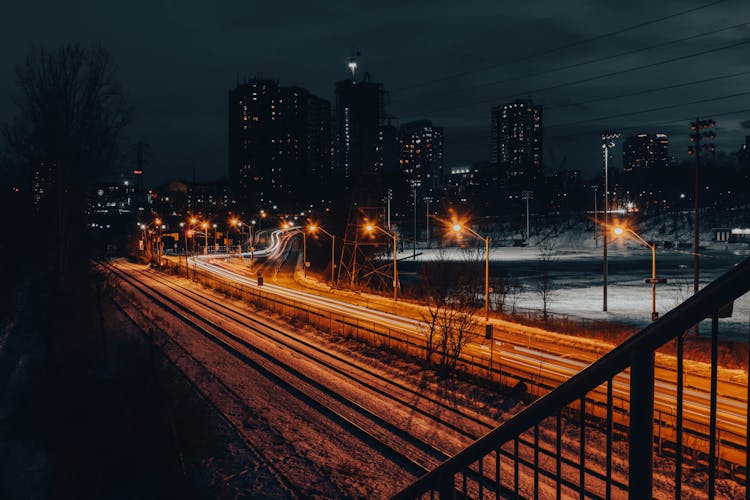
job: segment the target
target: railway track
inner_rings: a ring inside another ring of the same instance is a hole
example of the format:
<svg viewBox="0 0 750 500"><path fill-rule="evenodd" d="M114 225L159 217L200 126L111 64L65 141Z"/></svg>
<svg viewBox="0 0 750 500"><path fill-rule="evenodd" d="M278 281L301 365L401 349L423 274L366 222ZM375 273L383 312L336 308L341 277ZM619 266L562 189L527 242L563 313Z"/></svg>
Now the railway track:
<svg viewBox="0 0 750 500"><path fill-rule="evenodd" d="M183 296L220 314L226 320L234 321L273 342L280 347L292 351L295 355L309 357L311 352L315 353L315 363L350 380L353 384L389 399L391 405L406 408L409 414L416 414L431 421L430 429L434 432L437 427L465 438L464 443L472 441L493 428L499 423L495 420L476 416L423 393L418 390L396 381L366 367L354 365L343 356L322 348L300 336L292 334L238 310L177 283L172 279L160 276L152 272L146 272L149 280L178 292ZM555 453L553 429L542 429L541 436L546 443L539 447L539 456L551 459ZM419 448L433 449L432 457L438 460L447 454L420 439ZM521 447L532 447L535 438L530 435L519 439ZM602 478L603 466L588 469L588 474L595 478ZM563 466L576 467L576 456L562 458ZM531 467L535 459L530 456L525 460L521 457L521 462ZM511 454L503 453L500 462L509 461ZM476 469L473 475L474 480L482 476ZM423 468L429 465L423 460L418 463ZM513 494L512 490L506 487L504 494ZM142 270L134 268L133 272L144 274ZM412 400L421 401L420 405L412 404ZM116 273L126 279L119 270L115 269ZM604 456L598 462L603 465ZM401 429L396 432L403 436ZM568 483L564 478L563 484Z"/></svg>
<svg viewBox="0 0 750 500"><path fill-rule="evenodd" d="M167 335L162 335L159 339L155 338L155 333L153 329L148 330L143 326L144 321L136 318L137 312L127 306L137 306L131 302L125 306L116 300L112 300L113 304L122 314L139 332L142 336L157 346L162 353L162 356L202 398L242 440L248 450L256 460L257 464L269 471L280 487L292 498L305 498L305 491L289 481L286 477L272 462L267 459L262 451L248 439L243 428L231 415L231 407L239 407L246 410L248 406L236 392L219 378L212 376L207 367L182 346ZM212 384L219 386L220 390L228 395L232 400L229 406L216 402L204 385L196 383L181 364L170 357L165 351L169 349L177 349L181 355L190 359Z"/></svg>
<svg viewBox="0 0 750 500"><path fill-rule="evenodd" d="M164 311L177 318L230 355L241 361L307 406L317 412L414 476L420 475L449 456L447 452L400 428L356 401L343 395L306 375L296 368L283 363L268 353L222 326L219 321L209 319L196 311L115 267L107 264L102 264L109 271L138 291ZM253 334L265 338L281 347L293 350L299 356L305 355L304 350L292 345L289 337L282 343L278 337L269 336L268 326L242 313L245 322L240 325ZM367 380L352 380L378 396L391 398L394 403L416 411L426 418L427 412ZM228 308L217 301L205 300L199 302L200 296L184 288L181 293L206 308L224 309L224 318L239 322L236 312L230 313ZM466 435L470 439L474 436L445 419L433 418L433 423ZM344 370L322 360L321 365L341 374ZM285 333L278 328L270 328L278 335ZM150 277L164 285L166 281ZM431 400L436 404L443 404L435 400ZM325 354L319 348L318 354ZM482 423L487 428L491 427L486 423ZM375 373L370 370L369 377Z"/></svg>

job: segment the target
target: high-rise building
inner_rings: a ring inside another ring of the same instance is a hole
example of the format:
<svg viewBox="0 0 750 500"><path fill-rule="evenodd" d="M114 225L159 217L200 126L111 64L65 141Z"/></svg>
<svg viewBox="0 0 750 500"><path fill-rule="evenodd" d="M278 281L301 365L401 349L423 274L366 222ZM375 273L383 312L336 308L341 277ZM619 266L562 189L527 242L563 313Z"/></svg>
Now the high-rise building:
<svg viewBox="0 0 750 500"><path fill-rule="evenodd" d="M399 131L401 148L400 161L401 169L405 179L411 186L418 184L423 195L432 195L437 193L440 189L443 170L443 128L434 126L428 119L402 124Z"/></svg>
<svg viewBox="0 0 750 500"><path fill-rule="evenodd" d="M331 175L330 103L299 87L280 87L277 81L256 79L240 85L229 93L229 173L232 190L241 209L248 209L270 203L305 203L304 192L313 196L314 188Z"/></svg>
<svg viewBox="0 0 750 500"><path fill-rule="evenodd" d="M383 99L384 93L383 84L372 82L366 73L360 82L353 78L337 82L335 88L335 124L336 132L335 137L336 175L342 179L344 188L355 191L363 191L365 186L372 187L371 183L377 180L378 173L380 132L385 116Z"/></svg>
<svg viewBox="0 0 750 500"><path fill-rule="evenodd" d="M669 164L669 142L667 134L660 133L654 134L647 134L643 133L627 137L623 143L623 173L641 172L652 169L667 167Z"/></svg>
<svg viewBox="0 0 750 500"><path fill-rule="evenodd" d="M529 187L542 176L543 162L543 151L542 106L534 105L531 100L517 100L513 102L492 108L491 115L491 161L498 183L518 187Z"/></svg>

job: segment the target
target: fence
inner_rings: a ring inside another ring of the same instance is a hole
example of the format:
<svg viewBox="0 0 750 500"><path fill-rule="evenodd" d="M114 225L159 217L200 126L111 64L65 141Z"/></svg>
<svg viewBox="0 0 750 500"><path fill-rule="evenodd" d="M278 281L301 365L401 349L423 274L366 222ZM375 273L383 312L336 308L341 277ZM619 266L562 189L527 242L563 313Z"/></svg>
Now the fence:
<svg viewBox="0 0 750 500"><path fill-rule="evenodd" d="M682 498L686 457L706 471L704 496L710 499L716 498L718 473L725 469L736 477L744 476L747 499L748 452L748 403L719 402L718 357L718 336L719 310L750 290L750 263L748 259L606 355L397 494L396 499L431 497L454 498L457 494L470 497L593 498L628 497L632 499L653 498L654 453L671 456L668 466L659 468L661 495ZM683 353L684 331L709 316L712 324L710 375L700 382L703 386L686 392ZM674 386L656 380L655 350L671 341L677 342ZM733 432L727 433L719 427L719 412L725 427L730 414L736 422ZM656 407L665 401L672 409L667 415ZM708 396L707 406L697 396L703 388ZM479 475L480 480L470 479L469 470ZM629 375L623 386L623 377L628 371ZM742 396L748 398L749 385ZM618 396L623 404L615 406Z"/></svg>

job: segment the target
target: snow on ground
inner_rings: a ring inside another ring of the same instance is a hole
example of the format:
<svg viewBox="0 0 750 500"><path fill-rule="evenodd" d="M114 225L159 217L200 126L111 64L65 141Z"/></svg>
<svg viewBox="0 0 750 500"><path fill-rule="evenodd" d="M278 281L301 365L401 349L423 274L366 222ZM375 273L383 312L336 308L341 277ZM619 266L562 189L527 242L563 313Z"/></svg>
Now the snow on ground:
<svg viewBox="0 0 750 500"><path fill-rule="evenodd" d="M636 242L615 241L608 248L608 311L603 313L602 241L596 247L592 237L573 230L549 241L553 250L553 256L550 265L553 287L547 310L554 314L645 326L651 321L651 287L643 282L651 273L651 251ZM518 278L522 289L515 298L517 308L542 310L541 294L534 289L534 282L539 276L540 248L533 237L530 247L503 246L490 248L491 273L497 277L499 272ZM692 248L668 249L657 246L656 255L657 276L668 278L668 283L656 286L656 311L663 315L692 295L693 285ZM700 287L716 279L750 255L750 247L744 244L730 244L713 242L706 244L701 253ZM720 319L720 334L724 339L747 341L750 312L750 294L745 294L734 303L733 317ZM454 246L438 248L417 247L416 262L426 262L439 260L456 261L483 261L485 257L483 243L481 248L476 246L465 248ZM408 248L398 253L399 261L414 262L413 249ZM710 325L705 321L700 332L709 332Z"/></svg>

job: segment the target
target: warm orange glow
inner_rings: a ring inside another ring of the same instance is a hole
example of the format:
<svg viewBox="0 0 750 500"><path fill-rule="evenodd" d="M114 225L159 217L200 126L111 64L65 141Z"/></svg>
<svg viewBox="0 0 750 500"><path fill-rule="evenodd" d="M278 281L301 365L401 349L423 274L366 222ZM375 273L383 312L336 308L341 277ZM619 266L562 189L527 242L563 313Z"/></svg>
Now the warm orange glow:
<svg viewBox="0 0 750 500"><path fill-rule="evenodd" d="M191 224L195 224L197 223L197 219L195 218L191 218L190 221Z"/></svg>
<svg viewBox="0 0 750 500"><path fill-rule="evenodd" d="M615 235L622 235L624 231L623 228L619 227L616 227L613 231Z"/></svg>
<svg viewBox="0 0 750 500"><path fill-rule="evenodd" d="M452 229L456 232L460 232L462 230L462 226L459 224L454 224L452 227Z"/></svg>
<svg viewBox="0 0 750 500"><path fill-rule="evenodd" d="M160 218L156 218L154 222L158 225L161 224L161 220Z"/></svg>
<svg viewBox="0 0 750 500"><path fill-rule="evenodd" d="M308 228L309 232L313 233L317 231L318 227L314 225L309 225Z"/></svg>
<svg viewBox="0 0 750 500"><path fill-rule="evenodd" d="M374 226L370 224L367 224L365 227L365 231L370 232L372 232L374 230Z"/></svg>
<svg viewBox="0 0 750 500"><path fill-rule="evenodd" d="M236 218L231 220L231 224L236 226L237 225L239 224L238 218L237 220Z"/></svg>
<svg viewBox="0 0 750 500"><path fill-rule="evenodd" d="M201 225L202 228L205 229L208 227L208 223L204 222Z"/></svg>

